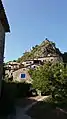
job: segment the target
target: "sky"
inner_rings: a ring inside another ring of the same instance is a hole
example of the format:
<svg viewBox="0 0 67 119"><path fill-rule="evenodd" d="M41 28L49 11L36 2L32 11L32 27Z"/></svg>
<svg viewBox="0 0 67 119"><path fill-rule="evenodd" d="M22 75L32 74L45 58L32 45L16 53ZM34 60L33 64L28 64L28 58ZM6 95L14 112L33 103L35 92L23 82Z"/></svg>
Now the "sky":
<svg viewBox="0 0 67 119"><path fill-rule="evenodd" d="M56 43L56 45L61 51L62 52L66 52L67 50L67 0L3 0L4 7L6 11L6 13L10 26L10 28L11 32L6 34L5 49L5 61L15 60L16 59L22 56L24 52L30 49L31 47L37 45L35 44L40 44L46 37L50 40Z"/></svg>

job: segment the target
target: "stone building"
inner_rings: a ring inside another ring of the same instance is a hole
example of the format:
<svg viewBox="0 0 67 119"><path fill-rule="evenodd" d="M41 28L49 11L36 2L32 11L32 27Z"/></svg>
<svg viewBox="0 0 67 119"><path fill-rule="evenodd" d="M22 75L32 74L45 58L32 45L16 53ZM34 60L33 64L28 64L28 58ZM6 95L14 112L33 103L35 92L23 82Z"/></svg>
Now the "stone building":
<svg viewBox="0 0 67 119"><path fill-rule="evenodd" d="M15 71L13 70L17 70L23 67L24 67L24 65L20 63L14 62L8 62L5 67L6 67L7 70L10 70L8 69Z"/></svg>
<svg viewBox="0 0 67 119"><path fill-rule="evenodd" d="M4 66L5 70L5 77L11 77L14 71L18 70L24 67L24 65L20 63L14 62L10 61L12 62L9 62Z"/></svg>
<svg viewBox="0 0 67 119"><path fill-rule="evenodd" d="M31 59L32 60L27 60L27 61L20 63L22 64L15 62L11 62L7 63L6 68L5 75L7 78L7 75L10 81L12 78L13 81L22 82L23 81L30 82L29 78L30 80L31 78L28 72L29 69L35 69L47 62L51 62L54 63L59 62L63 62L63 60L61 56L56 56L58 55L50 56L50 55L46 57L34 58L33 60Z"/></svg>
<svg viewBox="0 0 67 119"><path fill-rule="evenodd" d="M31 83L31 79L30 81L31 78L28 72L28 69L26 68L23 68L19 69L13 72L13 81L22 82L24 81L28 83Z"/></svg>
<svg viewBox="0 0 67 119"><path fill-rule="evenodd" d="M29 67L32 68L30 67L34 65L38 65L38 66L44 63L49 62L55 63L58 62L63 62L63 60L62 56L56 55L52 56L54 55L49 55L45 57L34 58L33 60L31 59L32 60L28 60L22 63L24 66L25 67Z"/></svg>
<svg viewBox="0 0 67 119"><path fill-rule="evenodd" d="M10 32L10 30L7 18L5 12L3 5L1 0L0 1L0 92L1 92L1 83L3 71L3 64L4 54L5 40L5 34L6 32ZM1 93L0 93L0 94L1 94Z"/></svg>

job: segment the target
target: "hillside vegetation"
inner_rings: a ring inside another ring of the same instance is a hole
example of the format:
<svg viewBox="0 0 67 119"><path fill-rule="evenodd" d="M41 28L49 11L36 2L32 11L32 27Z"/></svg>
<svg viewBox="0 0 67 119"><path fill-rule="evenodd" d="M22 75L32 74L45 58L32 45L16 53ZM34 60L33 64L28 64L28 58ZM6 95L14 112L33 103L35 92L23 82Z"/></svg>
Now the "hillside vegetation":
<svg viewBox="0 0 67 119"><path fill-rule="evenodd" d="M36 58L50 56L61 55L61 53L59 49L57 47L56 49L55 43L52 43L54 42L47 40L49 39L45 39L40 45L36 45L36 46L31 48L33 49L29 52L25 52L22 57L18 58L17 62L21 62L20 63L26 60L28 60Z"/></svg>

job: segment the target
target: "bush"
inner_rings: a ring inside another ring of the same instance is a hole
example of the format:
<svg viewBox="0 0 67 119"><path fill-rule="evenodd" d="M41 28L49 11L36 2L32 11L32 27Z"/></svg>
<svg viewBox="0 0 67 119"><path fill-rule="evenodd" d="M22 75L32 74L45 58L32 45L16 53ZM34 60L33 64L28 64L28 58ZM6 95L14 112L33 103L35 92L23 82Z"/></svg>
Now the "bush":
<svg viewBox="0 0 67 119"><path fill-rule="evenodd" d="M60 101L62 101L66 99L67 97L67 68L64 67L64 64L60 63L52 64L48 62L49 63L42 65L44 66L40 66L40 67L36 69L31 71L32 70L29 71L31 76L33 80L33 82L32 80L33 86L34 88L39 90L44 94L46 95L47 93L51 94L54 99Z"/></svg>

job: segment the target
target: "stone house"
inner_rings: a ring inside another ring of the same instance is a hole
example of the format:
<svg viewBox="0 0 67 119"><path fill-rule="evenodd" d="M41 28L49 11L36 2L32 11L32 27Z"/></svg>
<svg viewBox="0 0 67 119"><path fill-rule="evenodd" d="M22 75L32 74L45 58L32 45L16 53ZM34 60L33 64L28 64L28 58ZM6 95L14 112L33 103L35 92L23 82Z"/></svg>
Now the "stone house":
<svg viewBox="0 0 67 119"><path fill-rule="evenodd" d="M32 60L33 59L29 60L28 60L22 63L24 65L24 69L23 67L15 71L14 70L12 76L13 74L13 81L15 81L20 82L25 81L29 83L31 83L31 79L30 81L31 78L28 72L29 69L35 69L41 65L42 65L46 62L52 62L53 63L58 62L62 62L63 61L62 57L58 56L49 56L45 57L41 57L36 59L36 58Z"/></svg>
<svg viewBox="0 0 67 119"><path fill-rule="evenodd" d="M19 69L13 72L13 81L22 82L24 81L28 83L31 83L31 79L30 81L31 78L28 72L28 69L26 68L23 68Z"/></svg>
<svg viewBox="0 0 67 119"><path fill-rule="evenodd" d="M59 62L63 62L63 60L62 56L56 55L53 56L49 55L45 57L34 58L33 60L31 59L32 60L28 60L22 63L24 66L25 67L30 67L31 69L31 66L36 65L40 65L47 62L53 62L51 63Z"/></svg>
<svg viewBox="0 0 67 119"><path fill-rule="evenodd" d="M35 69L39 67L41 65L42 65L47 62L53 62L51 63L59 62L63 62L63 61L62 57L57 55L55 56L56 55L52 56L48 55L50 56L44 57L36 58L29 60L24 61L26 62L19 63L15 62L11 62L7 63L6 68L7 68L5 72L6 76L8 76L8 77L10 81L12 76L13 80L12 78L13 81L22 82L23 81L30 82L29 78L30 80L31 78L28 72L29 69Z"/></svg>
<svg viewBox="0 0 67 119"><path fill-rule="evenodd" d="M17 70L23 67L24 65L20 63L14 62L8 62L5 67L8 69L10 68L12 70Z"/></svg>
<svg viewBox="0 0 67 119"><path fill-rule="evenodd" d="M26 67L30 65L34 64L34 60L28 60L21 63L25 66L23 67Z"/></svg>
<svg viewBox="0 0 67 119"><path fill-rule="evenodd" d="M41 65L45 64L44 63L49 61L50 62L58 62L56 61L61 62L63 61L62 58L63 57L55 56L46 56L48 57L43 57L42 59L42 57L37 59L29 60L26 61L21 64L25 64L24 65L25 68L21 68L13 72L13 81L17 81L20 82L25 81L30 83L31 81L30 80L31 78L28 72L29 69L35 69Z"/></svg>
<svg viewBox="0 0 67 119"><path fill-rule="evenodd" d="M5 33L10 32L10 30L7 18L5 12L3 5L1 0L0 1L0 95L1 93L1 83L3 72L3 66L4 54L5 40Z"/></svg>
<svg viewBox="0 0 67 119"><path fill-rule="evenodd" d="M24 67L24 65L20 63L14 62L9 62L4 66L5 70L5 78L9 77L7 78L12 77L13 72L18 70Z"/></svg>

